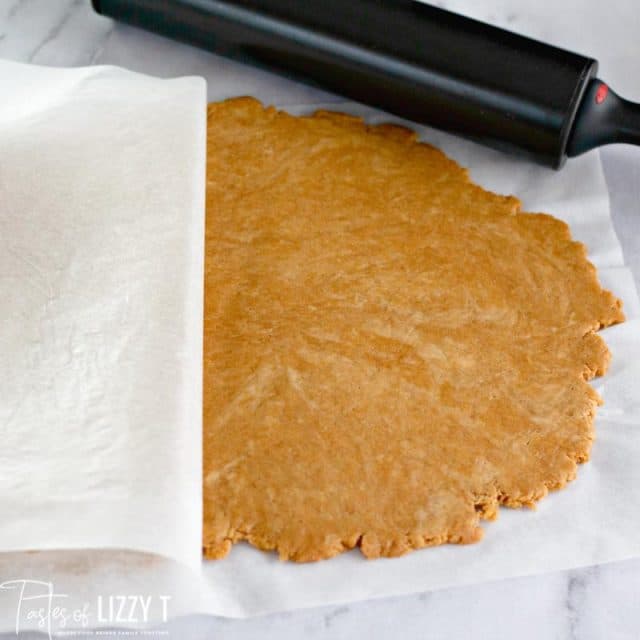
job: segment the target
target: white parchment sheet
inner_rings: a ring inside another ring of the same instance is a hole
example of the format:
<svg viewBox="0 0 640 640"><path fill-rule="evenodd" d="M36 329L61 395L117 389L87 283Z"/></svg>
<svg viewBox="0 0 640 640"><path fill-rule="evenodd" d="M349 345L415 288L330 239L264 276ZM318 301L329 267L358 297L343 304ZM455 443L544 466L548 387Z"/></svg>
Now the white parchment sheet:
<svg viewBox="0 0 640 640"><path fill-rule="evenodd" d="M201 370L206 88L203 78L161 80L112 67L49 69L0 61L0 420L0 551L104 548L133 550L164 555L197 572L200 565L201 531ZM52 579L58 589L66 588L53 569L40 570L41 558L51 561L52 555L0 556L0 584L26 577ZM0 612L15 613L15 583L0 590ZM67 555L61 573L77 574L81 563ZM81 583L101 588L85 565Z"/></svg>
<svg viewBox="0 0 640 640"><path fill-rule="evenodd" d="M303 565L285 563L240 543L225 560L200 564L201 458L200 411L205 104L203 81L197 79L159 80L110 67L55 71L0 62L0 78L6 98L0 105L0 511L0 582L29 579L52 583L70 611L88 604L90 626L128 624L105 615L104 600L114 594L146 594L152 597L149 615L138 623L163 620L162 598L168 598L168 616L194 612L238 616L400 594L623 559L640 554L640 393L640 303L610 220L608 195L597 152L573 160L558 173L422 127L421 135L470 168L472 177L486 188L519 196L528 211L548 211L570 223L575 238L585 242L603 283L624 300L628 322L602 332L614 356L609 374L593 382L607 403L598 411L592 461L580 468L577 481L543 500L536 511L503 509L497 522L485 524L485 539L477 545L429 548L398 559L366 561L356 551L325 562ZM17 587L0 590L0 629L15 626ZM392 118L352 103L332 103L329 108L363 114L371 123ZM296 113L313 111L311 105L284 107ZM24 619L23 628L37 625Z"/></svg>

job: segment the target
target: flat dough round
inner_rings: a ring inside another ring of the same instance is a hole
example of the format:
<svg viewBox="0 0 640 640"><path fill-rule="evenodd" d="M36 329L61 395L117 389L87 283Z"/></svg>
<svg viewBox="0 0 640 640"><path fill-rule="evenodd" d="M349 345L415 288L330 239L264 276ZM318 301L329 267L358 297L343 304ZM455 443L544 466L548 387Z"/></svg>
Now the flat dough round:
<svg viewBox="0 0 640 640"><path fill-rule="evenodd" d="M623 319L620 300L601 288L582 244L572 241L566 224L546 214L522 213L517 198L493 194L470 182L466 171L434 147L418 143L412 131L389 125L371 127L348 115L319 112L310 117L293 117L246 97L208 106L208 138L204 384L204 554L211 559L225 556L236 541L245 540L264 550L277 550L283 559L313 562L358 546L368 558L397 555L432 544L476 542L482 537L479 519L494 519L499 505L529 506L575 477L577 464L588 459L598 396L586 380L605 372L609 351L595 331Z"/></svg>

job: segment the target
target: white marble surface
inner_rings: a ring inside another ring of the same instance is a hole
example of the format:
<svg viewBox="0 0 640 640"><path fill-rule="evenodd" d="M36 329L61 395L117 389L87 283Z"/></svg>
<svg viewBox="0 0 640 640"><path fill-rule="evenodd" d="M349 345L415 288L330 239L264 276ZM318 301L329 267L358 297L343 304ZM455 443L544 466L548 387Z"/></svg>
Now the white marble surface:
<svg viewBox="0 0 640 640"><path fill-rule="evenodd" d="M193 639L272 638L422 638L445 640L450 638L527 639L615 640L640 638L640 559L530 578L522 578L410 596L240 620L199 617L175 621L166 627L168 637ZM216 91L215 77L224 76L228 94L250 94L281 105L284 92L290 104L333 100L331 96L216 57L113 22L93 14L88 0L0 0L0 57L47 65L70 66L111 63L158 75L201 74L209 80L211 99L226 97ZM601 60L600 75L624 96L640 101L640 6L636 0L556 0L553 4L536 0L450 0L436 4L586 53ZM621 238L626 260L640 284L640 148L620 147L605 148L602 155L611 198L615 226Z"/></svg>

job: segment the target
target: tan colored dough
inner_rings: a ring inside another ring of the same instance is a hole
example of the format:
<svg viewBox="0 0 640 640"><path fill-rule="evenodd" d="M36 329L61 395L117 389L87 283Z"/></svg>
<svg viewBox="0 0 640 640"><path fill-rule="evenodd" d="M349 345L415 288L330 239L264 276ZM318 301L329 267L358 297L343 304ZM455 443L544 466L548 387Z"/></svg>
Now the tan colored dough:
<svg viewBox="0 0 640 640"><path fill-rule="evenodd" d="M586 381L605 372L609 351L595 330L623 320L620 301L600 287L583 245L572 241L566 224L545 214L522 213L517 198L495 195L470 182L465 170L432 146L417 143L413 132L394 126L368 127L357 118L323 112L299 119L244 97L208 106L208 137L204 388L204 556L221 559L239 539L297 561L320 560L358 546L367 557L394 556L432 544L477 542L483 535L478 520L495 518L499 505L528 506L575 477L577 464L588 459L598 396Z"/></svg>

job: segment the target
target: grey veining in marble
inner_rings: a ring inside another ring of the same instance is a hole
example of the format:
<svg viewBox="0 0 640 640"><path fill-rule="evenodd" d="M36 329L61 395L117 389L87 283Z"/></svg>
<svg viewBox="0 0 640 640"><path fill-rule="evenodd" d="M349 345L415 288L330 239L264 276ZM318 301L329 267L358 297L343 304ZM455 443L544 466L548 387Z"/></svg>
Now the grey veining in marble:
<svg viewBox="0 0 640 640"><path fill-rule="evenodd" d="M195 617L174 621L165 628L170 638L193 640L223 638L274 640L304 638L422 638L444 640L471 637L492 640L543 640L631 640L640 637L640 560L629 561L536 577L514 579L412 596L272 615L246 620ZM336 100L334 96L261 72L255 72L215 56L115 23L92 12L89 0L0 0L0 57L46 65L69 66L110 63L162 76L201 74L209 80L211 99L227 97L216 92L216 76L234 77L233 93L251 93L267 101L277 102L281 87L286 86L291 101L301 103ZM465 0L434 3L595 56L601 60L601 74L622 94L640 101L640 8L636 0L557 0L552 4L533 0L486 0L480 4ZM640 283L640 148L610 147L602 155L611 198L614 221L628 263ZM20 638L47 637L23 633Z"/></svg>

